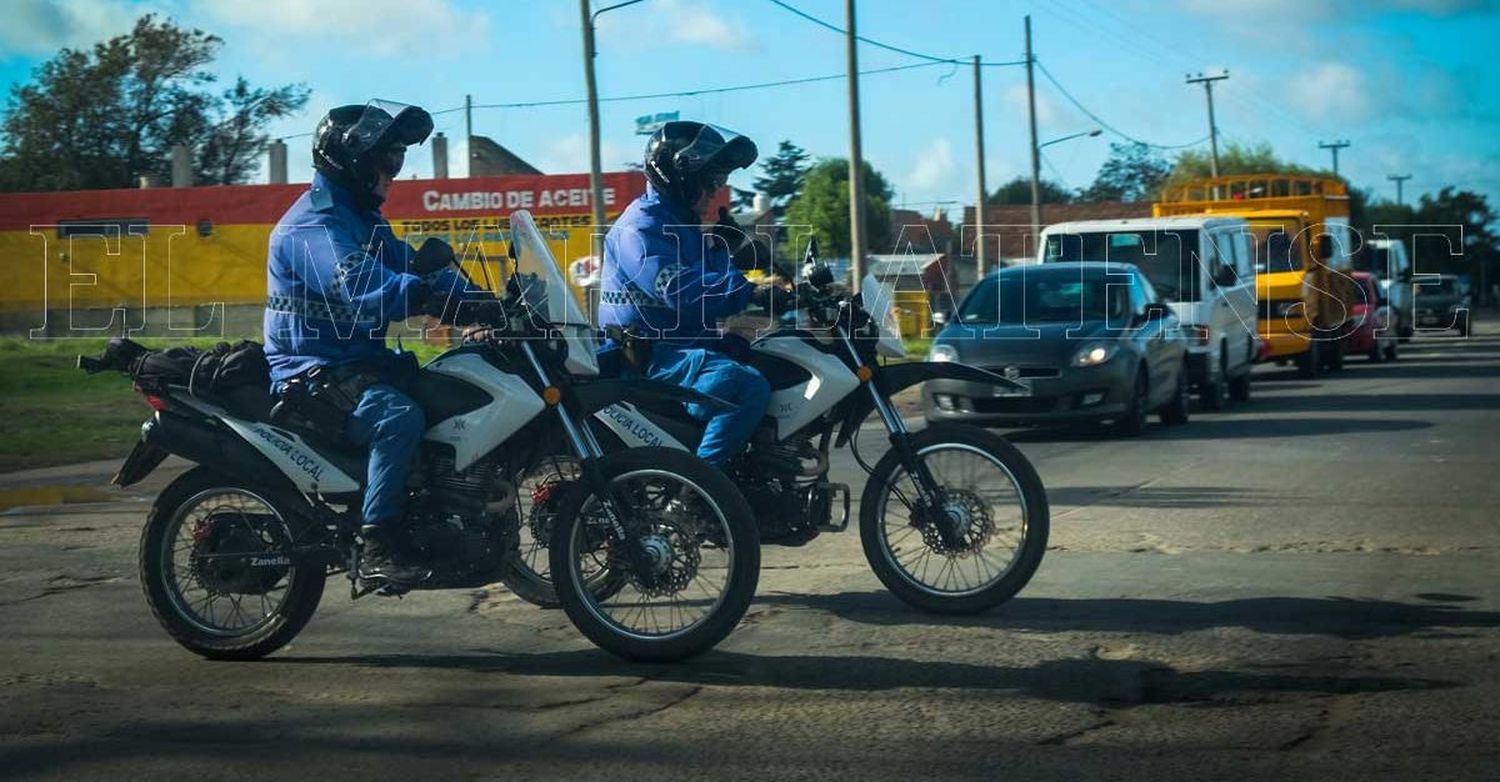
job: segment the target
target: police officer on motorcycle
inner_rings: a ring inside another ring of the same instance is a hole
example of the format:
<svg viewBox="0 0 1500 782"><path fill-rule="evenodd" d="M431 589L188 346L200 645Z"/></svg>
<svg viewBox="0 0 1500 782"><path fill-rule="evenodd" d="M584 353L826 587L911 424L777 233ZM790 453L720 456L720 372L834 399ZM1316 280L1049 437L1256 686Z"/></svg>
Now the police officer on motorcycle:
<svg viewBox="0 0 1500 782"><path fill-rule="evenodd" d="M407 146L423 143L433 128L431 116L421 108L380 101L334 108L318 123L313 144L314 175L311 185L281 218L271 237L268 259L268 293L263 332L274 395L291 386L314 387L320 400L348 400L330 416L350 443L368 449L369 456L362 512L364 546L359 575L401 584L421 582L430 572L404 556L406 483L410 464L426 427L423 412L402 389L416 368L410 354L392 352L385 343L389 323L424 314L438 316L446 322L476 322L495 316L493 297L471 291L448 243L432 237L418 250L397 238L378 210L402 167Z"/></svg>
<svg viewBox="0 0 1500 782"><path fill-rule="evenodd" d="M649 379L679 384L735 404L726 412L691 403L687 410L706 424L697 456L720 467L746 444L769 404L770 386L760 372L740 362L748 352L743 342L720 334L718 320L742 311L754 300L763 300L767 292L748 282L740 267L750 268L757 251L721 207L718 223L705 232L700 227L710 199L725 186L730 172L752 165L758 153L751 139L721 128L691 121L672 121L655 132L646 145L644 165L648 191L623 211L604 239L599 320L610 338L605 349L625 352L626 362Z"/></svg>

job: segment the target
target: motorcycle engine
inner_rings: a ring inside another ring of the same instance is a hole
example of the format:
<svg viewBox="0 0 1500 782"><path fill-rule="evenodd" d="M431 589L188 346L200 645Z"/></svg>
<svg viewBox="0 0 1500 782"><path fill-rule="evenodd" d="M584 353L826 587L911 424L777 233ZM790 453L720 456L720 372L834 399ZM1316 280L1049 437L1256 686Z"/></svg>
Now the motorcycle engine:
<svg viewBox="0 0 1500 782"><path fill-rule="evenodd" d="M827 470L826 460L809 440L790 443L756 442L734 467L735 479L759 521L761 542L795 546L804 544L818 535L818 525L824 521L810 514L813 486Z"/></svg>
<svg viewBox="0 0 1500 782"><path fill-rule="evenodd" d="M501 476L501 464L493 456L478 460L462 471L455 471L452 454L434 456L427 463L426 497L410 513L409 543L429 564L459 579L481 569L495 566L500 560L500 528L495 519L515 505L515 491Z"/></svg>

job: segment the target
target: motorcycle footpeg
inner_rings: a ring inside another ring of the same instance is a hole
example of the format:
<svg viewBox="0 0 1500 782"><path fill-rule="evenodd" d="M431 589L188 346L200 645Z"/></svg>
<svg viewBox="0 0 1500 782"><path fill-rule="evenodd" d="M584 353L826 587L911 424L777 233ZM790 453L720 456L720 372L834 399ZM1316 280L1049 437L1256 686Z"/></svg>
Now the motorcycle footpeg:
<svg viewBox="0 0 1500 782"><path fill-rule="evenodd" d="M818 530L824 532L841 532L847 529L851 516L851 492L848 484L838 483L829 483L824 488L829 494L830 511L828 522L817 526ZM838 510L838 517L834 517L834 510Z"/></svg>

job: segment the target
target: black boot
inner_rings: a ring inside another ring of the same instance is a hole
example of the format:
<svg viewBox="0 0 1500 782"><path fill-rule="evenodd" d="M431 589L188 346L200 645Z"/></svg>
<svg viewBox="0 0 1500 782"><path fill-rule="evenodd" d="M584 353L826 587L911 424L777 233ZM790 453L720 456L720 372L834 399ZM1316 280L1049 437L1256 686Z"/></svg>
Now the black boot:
<svg viewBox="0 0 1500 782"><path fill-rule="evenodd" d="M364 539L358 575L363 579L376 579L403 586L409 586L421 583L431 576L431 570L411 562L393 541L393 535L378 525L366 525L361 528L361 535Z"/></svg>

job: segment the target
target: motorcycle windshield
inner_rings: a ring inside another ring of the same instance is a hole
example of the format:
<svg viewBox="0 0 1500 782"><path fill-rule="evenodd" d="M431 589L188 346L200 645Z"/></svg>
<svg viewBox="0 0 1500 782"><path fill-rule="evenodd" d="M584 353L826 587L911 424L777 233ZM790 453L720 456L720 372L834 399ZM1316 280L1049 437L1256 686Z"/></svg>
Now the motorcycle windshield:
<svg viewBox="0 0 1500 782"><path fill-rule="evenodd" d="M595 352L595 331L565 282L561 269L543 235L528 211L518 210L510 215L511 249L514 266L507 284L508 291L551 326L560 331L567 344L566 366L572 373L591 375L599 373Z"/></svg>
<svg viewBox="0 0 1500 782"><path fill-rule="evenodd" d="M895 311L893 286L879 281L874 274L867 274L862 280L860 288L861 304L878 328L877 354L889 357L904 357L905 349L901 335L900 322Z"/></svg>
<svg viewBox="0 0 1500 782"><path fill-rule="evenodd" d="M367 103L361 116L343 135L345 146L353 154L360 155L371 150L392 145L409 146L423 143L434 128L430 113L419 107L392 101L376 99Z"/></svg>

